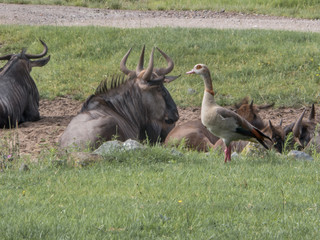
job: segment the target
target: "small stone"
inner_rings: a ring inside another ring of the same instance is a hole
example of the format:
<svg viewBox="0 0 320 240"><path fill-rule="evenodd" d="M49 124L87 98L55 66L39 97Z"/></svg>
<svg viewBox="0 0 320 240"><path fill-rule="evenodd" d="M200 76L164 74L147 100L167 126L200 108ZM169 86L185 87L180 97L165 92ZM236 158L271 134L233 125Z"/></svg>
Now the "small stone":
<svg viewBox="0 0 320 240"><path fill-rule="evenodd" d="M308 161L313 161L314 159L308 154L304 152L295 150L291 150L288 154L288 156L292 156L293 157L297 160Z"/></svg>
<svg viewBox="0 0 320 240"><path fill-rule="evenodd" d="M116 151L122 150L123 148L123 143L121 141L115 140L113 141L109 141L105 142L97 149L92 153L101 155L110 153Z"/></svg>
<svg viewBox="0 0 320 240"><path fill-rule="evenodd" d="M261 155L262 154L266 152L262 145L255 143L252 142L248 143L242 151L241 154L245 156Z"/></svg>
<svg viewBox="0 0 320 240"><path fill-rule="evenodd" d="M183 152L182 154L181 152L176 150L177 149L171 149L171 153L172 155L182 157L183 156Z"/></svg>
<svg viewBox="0 0 320 240"><path fill-rule="evenodd" d="M240 156L237 152L233 152L231 155L231 159L236 158L240 158Z"/></svg>
<svg viewBox="0 0 320 240"><path fill-rule="evenodd" d="M138 142L134 140L130 139L126 140L123 144L123 148L126 150L133 150L144 149L145 147L145 146Z"/></svg>

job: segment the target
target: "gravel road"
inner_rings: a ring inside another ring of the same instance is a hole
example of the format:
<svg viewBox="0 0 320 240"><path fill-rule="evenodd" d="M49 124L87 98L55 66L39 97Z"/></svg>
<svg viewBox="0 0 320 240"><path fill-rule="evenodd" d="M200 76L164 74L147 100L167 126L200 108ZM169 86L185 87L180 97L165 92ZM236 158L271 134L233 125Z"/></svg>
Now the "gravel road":
<svg viewBox="0 0 320 240"><path fill-rule="evenodd" d="M90 25L116 27L123 28L138 28L161 27L179 27L202 28L229 29L267 29L297 31L320 32L320 20L313 20L266 16L262 15L251 15L222 12L202 11L136 11L118 10L98 9L78 7L60 6L38 5L0 4L0 24L38 25L73 26L86 26Z"/></svg>

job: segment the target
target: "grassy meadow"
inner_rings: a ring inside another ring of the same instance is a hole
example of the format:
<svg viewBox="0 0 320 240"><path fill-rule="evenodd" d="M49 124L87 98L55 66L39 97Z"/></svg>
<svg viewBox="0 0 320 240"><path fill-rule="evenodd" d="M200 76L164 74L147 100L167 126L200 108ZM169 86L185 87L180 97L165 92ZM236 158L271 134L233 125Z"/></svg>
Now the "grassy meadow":
<svg viewBox="0 0 320 240"><path fill-rule="evenodd" d="M0 239L316 239L319 235L320 227L319 154L313 153L314 161L298 161L271 151L265 155L236 158L230 163L224 164L222 152L205 154L179 149L184 155L173 155L170 149L154 146L138 152L115 153L104 156L104 161L87 167L74 168L62 163L65 159L58 156L55 149L41 153L37 164L25 158L16 158L9 162L1 159L0 186ZM171 29L167 28L143 29L123 29L96 27L56 27L0 26L0 55L19 51L26 46L31 54L41 52L42 47L38 39L44 40L49 48L50 62L42 68L34 68L31 74L35 80L42 98L52 98L68 95L83 101L105 77L119 74L119 62L129 48L134 47L127 64L129 68L135 69L142 46L146 43L146 53L150 53L152 47L157 46L170 55L176 64L172 75L182 74L180 78L167 86L177 104L181 106L200 106L203 92L203 83L199 76L188 76L184 73L198 63L206 63L211 70L218 104L229 105L248 95L258 103L276 102L276 106L300 106L319 102L320 62L319 46L320 34L310 33L252 30ZM155 66L164 66L165 62L158 52L155 59ZM27 163L31 170L25 172L19 170L21 163ZM191 87L196 93L188 93Z"/></svg>
<svg viewBox="0 0 320 240"><path fill-rule="evenodd" d="M181 0L177 1L171 0L95 0L70 0L66 1L60 0L0 0L0 2L7 3L30 4L40 4L63 5L90 7L114 9L145 10L204 10L221 11L250 13L283 16L305 18L316 19L320 19L320 7L319 0L271 0L267 1L261 0L214 0L216 1L208 0L197 0L199 1Z"/></svg>
<svg viewBox="0 0 320 240"><path fill-rule="evenodd" d="M76 169L52 164L55 155L47 155L37 164L29 164L31 170L27 172L20 172L13 166L0 174L0 239L316 239L319 234L319 201L320 197L319 186L319 158L312 162L305 162L279 156L272 152L264 156L235 159L229 164L224 164L221 153L200 154L193 152L184 152L183 156L172 155L169 149L157 146L138 152L106 154L104 161L89 167Z"/></svg>
<svg viewBox="0 0 320 240"><path fill-rule="evenodd" d="M41 52L43 48L38 39L42 39L48 44L51 60L47 65L41 68L34 68L32 74L37 84L41 97L48 98L69 95L78 99L83 100L93 93L99 82L109 76L120 74L119 65L122 58L129 48L134 48L128 60L128 68L135 69L142 46L146 44L146 65L152 47L157 46L171 56L175 63L175 67L171 74L182 76L167 86L177 104L181 106L200 106L203 92L203 80L198 76L189 76L184 73L198 63L206 63L211 71L218 103L222 105L230 105L248 95L257 103L266 103L275 102L276 106L295 106L308 105L319 101L320 63L319 45L320 35L316 33L289 32L256 30L228 30L168 28L140 29L125 29L94 27L54 27L0 26L1 43L0 54L17 53L25 46L31 54ZM156 51L155 62L156 67L167 66L161 54ZM190 93L189 89L195 89L194 94Z"/></svg>

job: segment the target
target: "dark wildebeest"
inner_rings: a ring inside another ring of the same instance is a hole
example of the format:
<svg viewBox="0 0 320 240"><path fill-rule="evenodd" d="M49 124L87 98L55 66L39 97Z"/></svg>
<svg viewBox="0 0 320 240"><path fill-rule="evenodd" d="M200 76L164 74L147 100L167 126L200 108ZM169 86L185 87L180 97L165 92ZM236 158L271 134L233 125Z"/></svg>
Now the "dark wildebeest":
<svg viewBox="0 0 320 240"><path fill-rule="evenodd" d="M35 59L44 57L47 53L48 49L45 43L40 40L44 48L43 52L40 54L27 54L25 49L19 54L9 54L0 57L0 60L5 60L9 61L0 70L0 128L7 128L14 127L18 124L28 121L36 121L40 119L40 115L38 110L39 106L39 94L35 83L30 74L32 67L41 67L48 63L50 56L39 60L32 61L29 59Z"/></svg>
<svg viewBox="0 0 320 240"><path fill-rule="evenodd" d="M307 120L303 120L306 110L305 108L303 112L302 112L300 116L297 120L296 122L292 123L285 127L285 133L287 137L291 131L292 133L293 139L289 143L289 147L294 148L295 143L299 149L302 149L308 145L308 144L315 135L316 126L317 124L315 120L315 108L313 103L312 105L309 116Z"/></svg>
<svg viewBox="0 0 320 240"><path fill-rule="evenodd" d="M79 114L75 117L71 121L61 137L59 145L63 148L70 146L79 147L89 147L93 149L97 148L103 141L107 141L115 138L121 141L129 139L140 140L147 140L151 143L164 140L168 133L174 126L179 117L177 107L170 94L163 84L172 81L178 77L170 77L165 75L172 71L174 64L170 57L157 48L158 50L166 60L169 65L165 68L154 68L154 47L152 51L147 69L143 69L144 53L144 47L143 49L136 70L129 70L126 66L126 62L131 50L127 52L121 61L120 66L121 71L127 75L129 78L121 83L118 79L113 79L111 86L108 90L106 86L106 81L103 81L97 89L94 95L92 95L85 101Z"/></svg>

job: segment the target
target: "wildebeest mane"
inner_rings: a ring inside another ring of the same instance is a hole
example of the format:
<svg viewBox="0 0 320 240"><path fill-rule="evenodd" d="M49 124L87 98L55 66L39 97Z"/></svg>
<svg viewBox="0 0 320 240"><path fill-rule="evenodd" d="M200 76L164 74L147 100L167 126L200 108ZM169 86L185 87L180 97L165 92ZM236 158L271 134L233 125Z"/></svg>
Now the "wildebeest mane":
<svg viewBox="0 0 320 240"><path fill-rule="evenodd" d="M100 82L99 86L96 88L95 95L104 94L113 95L118 94L118 91L121 91L122 88L121 87L124 83L130 80L129 78L125 78L125 76L112 76L111 81L108 81L108 78Z"/></svg>
<svg viewBox="0 0 320 240"><path fill-rule="evenodd" d="M113 76L109 82L108 79L103 80L96 89L95 94L91 95L85 102L82 107L81 112L86 112L84 111L95 109L97 110L102 109L101 106L104 106L112 110L123 117L125 119L129 120L129 122L138 126L147 121L145 118L145 109L141 100L141 91L139 87L135 86L134 82L134 78L127 78L119 76L117 77Z"/></svg>

